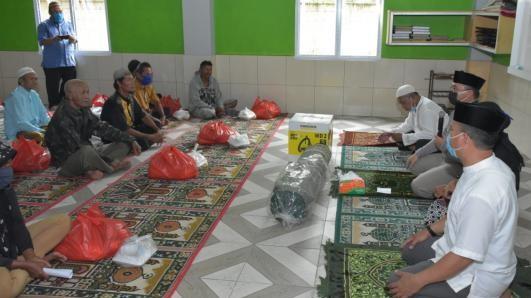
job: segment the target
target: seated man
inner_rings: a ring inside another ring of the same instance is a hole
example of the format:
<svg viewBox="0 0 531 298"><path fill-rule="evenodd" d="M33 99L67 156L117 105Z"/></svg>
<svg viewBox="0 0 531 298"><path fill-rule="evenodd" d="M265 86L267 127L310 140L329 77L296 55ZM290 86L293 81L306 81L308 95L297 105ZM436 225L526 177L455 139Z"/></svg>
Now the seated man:
<svg viewBox="0 0 531 298"><path fill-rule="evenodd" d="M163 143L163 136L158 127L149 115L145 113L134 99L133 95L135 91L135 79L129 71L125 69L121 69L114 72L114 87L116 91L104 104L101 115L101 120L105 121L122 131L126 132L130 135L135 138L138 143L144 151L150 148L153 143ZM108 142L113 141L103 137L104 142Z"/></svg>
<svg viewBox="0 0 531 298"><path fill-rule="evenodd" d="M51 120L44 138L52 156L52 165L60 168L59 174L66 177L86 175L93 179L100 179L104 175L126 168L131 164L123 159L131 153L136 155L140 154L140 147L136 142L134 138L102 121L92 114L90 108L92 104L89 95L89 88L87 84L79 79L69 80L65 85L65 101L61 102ZM114 142L98 150L94 148L90 140L93 135Z"/></svg>
<svg viewBox="0 0 531 298"><path fill-rule="evenodd" d="M403 258L409 266L392 274L388 285L390 293L396 297L409 297L415 295L426 297L499 297L503 294L507 295L507 290L515 275L516 269L516 259L514 248L518 209L514 175L506 164L492 153L506 118L500 112L483 103L476 104L457 104L446 142L449 154L460 159L464 167L452 197L446 217L406 240L402 248Z"/></svg>
<svg viewBox="0 0 531 298"><path fill-rule="evenodd" d="M0 297L16 297L23 291L26 284L30 282L32 278L47 279L48 277L43 268L51 268L50 262L55 260L66 261L65 257L59 253L55 252L48 254L54 247L60 243L70 230L70 218L66 215L62 214L49 217L27 227L18 205L16 194L10 184L13 177L13 171L11 167L11 160L16 153L8 146L0 143L0 243L1 247L0 254Z"/></svg>
<svg viewBox="0 0 531 298"><path fill-rule="evenodd" d="M160 127L166 125L167 123L164 111L160 100L152 84L153 78L153 73L150 63L144 62L138 65L134 73L135 81L135 90L134 97L142 109L149 115L153 116L152 120Z"/></svg>
<svg viewBox="0 0 531 298"><path fill-rule="evenodd" d="M432 194L436 186L445 184L461 175L462 167L458 160L448 155L444 143L444 139L449 131L447 126L443 131L443 138L436 136L424 146L418 149L408 158L408 168L417 176L412 182L411 186L414 193L418 196L425 198L432 198ZM477 102L479 97L479 92L485 81L481 78L472 74L461 71L455 71L452 86L452 91L449 96L450 102L455 105L457 102L468 103ZM451 113L450 119L454 116Z"/></svg>
<svg viewBox="0 0 531 298"><path fill-rule="evenodd" d="M448 117L439 105L427 98L418 94L412 85L406 84L397 89L396 96L398 102L404 110L408 111L408 115L404 122L397 127L391 130L391 132L385 133L380 136L380 141L386 141L390 136L395 142L400 142L405 146L414 150L421 147L435 137L437 133L439 113L443 111L446 123L448 121Z"/></svg>
<svg viewBox="0 0 531 298"><path fill-rule="evenodd" d="M237 100L230 100L224 103L222 99L222 94L218 82L212 75L212 63L209 61L203 61L200 65L200 69L196 72L194 77L191 81L189 87L189 109L193 117L204 119L211 119L217 116L219 117L224 115L226 109L234 109L237 104Z"/></svg>
<svg viewBox="0 0 531 298"><path fill-rule="evenodd" d="M42 102L38 93L35 91L38 87L38 79L34 69L27 67L23 67L17 71L18 83L17 88L13 91L5 101L4 121L6 138L8 140L14 140L20 133L30 138L35 138L38 142L42 142L42 134L45 130L41 127L48 125L49 119L47 111Z"/></svg>

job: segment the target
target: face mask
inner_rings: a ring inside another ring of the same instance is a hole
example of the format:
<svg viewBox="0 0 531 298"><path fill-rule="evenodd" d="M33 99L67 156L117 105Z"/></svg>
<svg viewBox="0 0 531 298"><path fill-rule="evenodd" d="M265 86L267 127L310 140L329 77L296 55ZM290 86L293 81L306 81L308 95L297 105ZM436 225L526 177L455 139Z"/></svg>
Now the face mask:
<svg viewBox="0 0 531 298"><path fill-rule="evenodd" d="M53 19L56 24L59 24L63 22L64 20L64 18L63 13L55 13L51 16L53 16Z"/></svg>
<svg viewBox="0 0 531 298"><path fill-rule="evenodd" d="M144 75L141 81L141 84L145 86L151 84L153 79L153 75L151 74L147 74L149 75Z"/></svg>
<svg viewBox="0 0 531 298"><path fill-rule="evenodd" d="M459 136L461 133L457 135L453 137L451 137L449 133L446 137L446 148L449 154L453 157L457 159L459 159L459 158L456 153L456 150L460 150L462 148L453 148L451 145L451 139L452 139Z"/></svg>
<svg viewBox="0 0 531 298"><path fill-rule="evenodd" d="M10 185L13 179L13 171L12 167L3 167L1 168L0 169L0 189L3 189L9 185Z"/></svg>
<svg viewBox="0 0 531 298"><path fill-rule="evenodd" d="M451 91L448 96L449 102L454 105L456 105L458 101L458 93Z"/></svg>
<svg viewBox="0 0 531 298"><path fill-rule="evenodd" d="M413 106L411 109L412 112L415 113L416 113L416 106Z"/></svg>

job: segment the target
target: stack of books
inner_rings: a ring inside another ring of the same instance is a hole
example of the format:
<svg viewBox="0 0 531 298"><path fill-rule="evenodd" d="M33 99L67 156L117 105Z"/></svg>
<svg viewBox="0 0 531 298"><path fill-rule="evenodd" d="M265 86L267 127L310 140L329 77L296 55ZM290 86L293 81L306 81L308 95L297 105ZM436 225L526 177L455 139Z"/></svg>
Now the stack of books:
<svg viewBox="0 0 531 298"><path fill-rule="evenodd" d="M423 40L423 41L427 40L431 40L431 28L428 26L412 26L412 30L411 39L414 40Z"/></svg>
<svg viewBox="0 0 531 298"><path fill-rule="evenodd" d="M480 27L476 27L476 35L477 43L488 47L494 48L496 47L497 31L496 29Z"/></svg>
<svg viewBox="0 0 531 298"><path fill-rule="evenodd" d="M400 40L408 40L411 38L412 30L412 26L393 26L393 33L392 35L393 39Z"/></svg>

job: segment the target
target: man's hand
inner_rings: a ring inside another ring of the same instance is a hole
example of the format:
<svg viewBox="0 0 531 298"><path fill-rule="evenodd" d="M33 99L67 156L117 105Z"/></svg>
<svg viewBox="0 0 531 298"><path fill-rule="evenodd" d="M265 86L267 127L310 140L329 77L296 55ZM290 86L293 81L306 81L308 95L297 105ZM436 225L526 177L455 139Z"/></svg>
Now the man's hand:
<svg viewBox="0 0 531 298"><path fill-rule="evenodd" d="M149 135L148 138L149 141L156 144L161 144L164 140L163 135L160 131Z"/></svg>
<svg viewBox="0 0 531 298"><path fill-rule="evenodd" d="M38 264L43 267L51 267L51 265L48 261L43 258L38 257L38 256L35 255L29 258L25 258L26 260L26 261Z"/></svg>
<svg viewBox="0 0 531 298"><path fill-rule="evenodd" d="M72 35L68 35L68 39L70 43L77 43L77 39L73 36Z"/></svg>
<svg viewBox="0 0 531 298"><path fill-rule="evenodd" d="M415 155L417 154L413 154L409 156L406 162L406 167L409 169L411 169L416 163L418 159L419 158Z"/></svg>
<svg viewBox="0 0 531 298"><path fill-rule="evenodd" d="M424 285L415 274L397 270L395 273L399 278L399 280L388 285L389 289L389 293L393 295L393 297L400 298L410 297L421 290L424 286Z"/></svg>
<svg viewBox="0 0 531 298"><path fill-rule="evenodd" d="M131 143L131 153L136 156L140 155L141 153L141 148L139 144L135 141Z"/></svg>
<svg viewBox="0 0 531 298"><path fill-rule="evenodd" d="M48 262L58 261L61 262L65 262L68 260L67 257L62 254L58 252L54 252L50 253L43 258L45 260Z"/></svg>
<svg viewBox="0 0 531 298"><path fill-rule="evenodd" d="M445 195L446 193L445 188L446 190L446 185L442 184L444 185L439 185L435 187L434 192L434 197L437 199L446 199Z"/></svg>
<svg viewBox="0 0 531 298"><path fill-rule="evenodd" d="M48 276L43 270L44 267L50 267L45 265L41 262L24 261L14 260L10 266L9 268L12 270L15 269L19 269L26 270L32 278L42 279L46 279L49 277Z"/></svg>
<svg viewBox="0 0 531 298"><path fill-rule="evenodd" d="M225 112L223 108L219 107L218 106L215 110L216 114L217 117L221 117L225 115Z"/></svg>
<svg viewBox="0 0 531 298"><path fill-rule="evenodd" d="M443 138L442 138L438 136L435 137L435 141L436 147L440 150L441 150L444 142Z"/></svg>
<svg viewBox="0 0 531 298"><path fill-rule="evenodd" d="M393 133L392 132L391 137L395 142L402 142L402 134L400 133Z"/></svg>
<svg viewBox="0 0 531 298"><path fill-rule="evenodd" d="M452 179L448 184L444 185L440 185L435 188L434 193L434 197L438 199L447 199L447 200L451 199L451 197L455 189L458 180L456 179Z"/></svg>
<svg viewBox="0 0 531 298"><path fill-rule="evenodd" d="M427 230L425 229L424 229L420 231L411 236L407 239L404 242L401 246L401 248L406 247L409 249L413 249L417 244L426 240L431 236Z"/></svg>
<svg viewBox="0 0 531 298"><path fill-rule="evenodd" d="M382 143L388 141L392 134L390 133L383 133L378 137L378 141Z"/></svg>

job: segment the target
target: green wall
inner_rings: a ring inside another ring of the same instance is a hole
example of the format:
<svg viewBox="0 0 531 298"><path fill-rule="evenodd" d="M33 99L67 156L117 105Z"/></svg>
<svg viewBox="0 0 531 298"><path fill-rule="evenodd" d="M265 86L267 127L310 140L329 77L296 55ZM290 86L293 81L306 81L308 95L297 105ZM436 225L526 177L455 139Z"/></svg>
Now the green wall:
<svg viewBox="0 0 531 298"><path fill-rule="evenodd" d="M498 54L496 55L492 55L492 62L503 65L508 66L510 65L511 54Z"/></svg>
<svg viewBox="0 0 531 298"><path fill-rule="evenodd" d="M183 23L182 10L182 0L159 0L155 1L139 0L108 0L109 27L112 51L122 53L173 53L180 54L184 53Z"/></svg>
<svg viewBox="0 0 531 298"><path fill-rule="evenodd" d="M228 55L267 55L271 56L278 55L293 56L295 52L295 0L216 0L214 4L215 36L216 53Z"/></svg>
<svg viewBox="0 0 531 298"><path fill-rule="evenodd" d="M33 0L13 0L11 1L2 1L2 7L0 11L0 27L2 31L0 34L0 51L37 51L38 47L37 34L33 4Z"/></svg>
<svg viewBox="0 0 531 298"><path fill-rule="evenodd" d="M387 27L387 10L396 11L470 11L474 5L474 0L462 0L444 1L436 0L432 1L422 0L386 0L384 6L384 19L382 41L382 58L411 59L435 59L464 60L468 58L469 52L469 47L415 46L390 46L386 45ZM454 37L463 37L465 17L449 17L446 22L440 18L434 18L418 17L418 21L431 26L435 34L445 34ZM405 25L412 21L414 17L402 17L399 22Z"/></svg>
<svg viewBox="0 0 531 298"><path fill-rule="evenodd" d="M295 0L214 0L216 54L263 55L282 55L291 56L295 54ZM155 1L137 0L108 0L109 27L112 52L126 53L170 53L179 54L184 52L182 0L159 0ZM0 12L0 25L4 30L0 36L0 50L9 51L36 51L38 47L32 0L5 1ZM468 59L468 47L396 46L387 46L382 38L382 57L404 59ZM386 37L387 10L472 10L474 0L455 0L449 1L429 0L385 0L383 36ZM418 19L433 26L434 33L448 33L453 36L459 36L461 25L464 19L450 18L448 22L438 20L422 18ZM507 63L507 57L493 57L497 63ZM406 18L401 18L399 22L411 22ZM452 26L443 26L449 22Z"/></svg>

